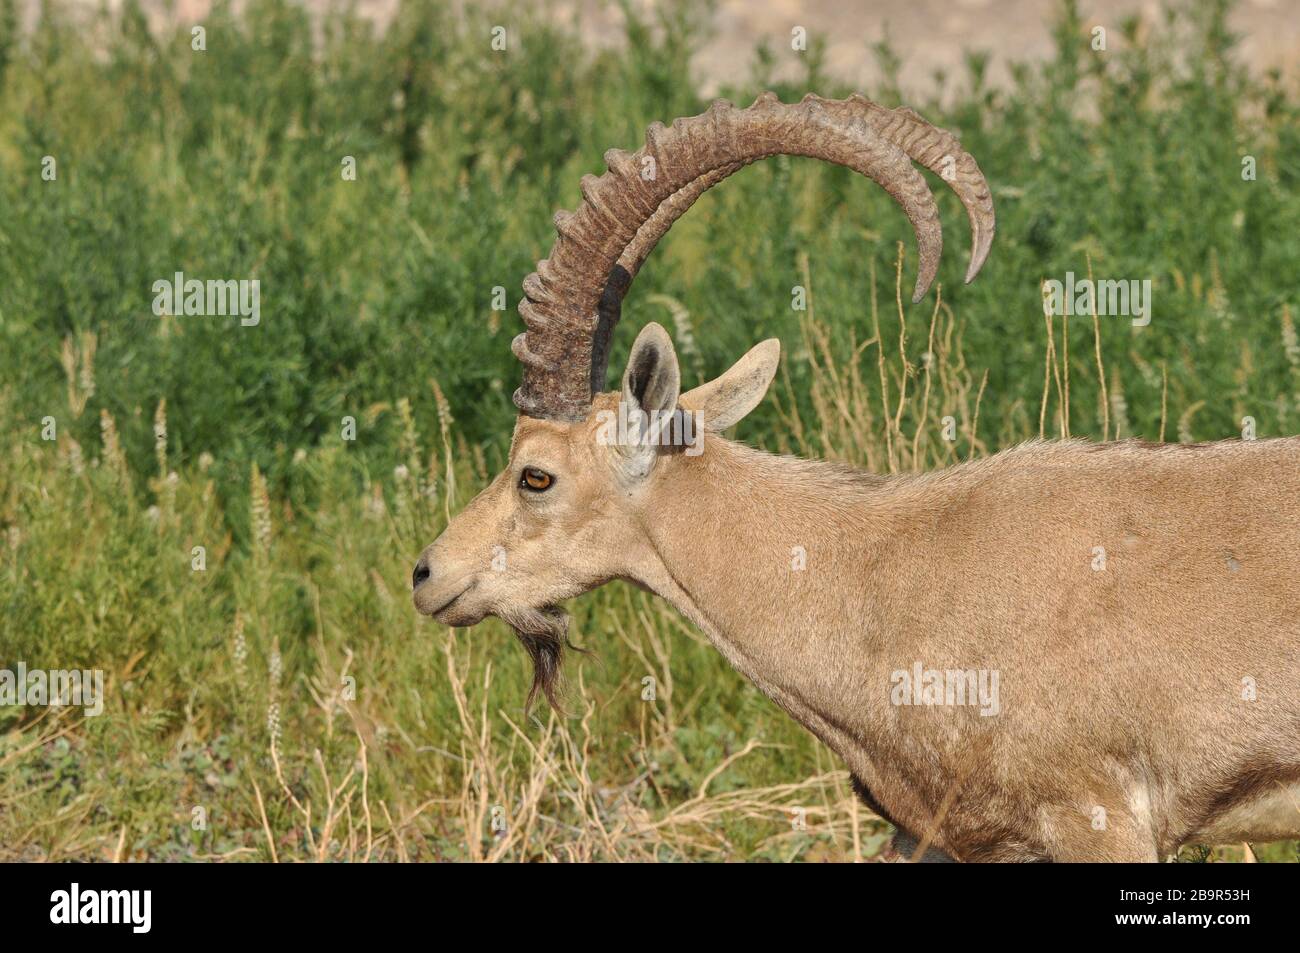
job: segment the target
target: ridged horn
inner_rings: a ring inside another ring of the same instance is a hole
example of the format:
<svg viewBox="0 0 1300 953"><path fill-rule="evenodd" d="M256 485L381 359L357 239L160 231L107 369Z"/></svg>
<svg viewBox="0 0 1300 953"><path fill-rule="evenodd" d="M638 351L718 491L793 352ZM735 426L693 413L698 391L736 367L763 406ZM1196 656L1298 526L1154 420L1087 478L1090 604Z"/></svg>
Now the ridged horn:
<svg viewBox="0 0 1300 953"><path fill-rule="evenodd" d="M815 157L851 168L879 183L901 205L916 234L920 262L913 301L924 297L937 271L942 242L937 210L924 178L909 164L913 159L940 175L961 198L971 220L973 249L966 280L971 281L988 254L995 226L989 188L973 158L960 149L953 134L933 127L909 109L888 110L860 97L834 102L810 95L798 104L783 104L773 93L765 93L743 111L719 99L703 114L648 128L645 146L633 154L611 149L605 157L609 171L600 177L584 176L581 185L583 201L573 213L561 212L554 217L558 236L550 254L524 282L525 297L519 308L527 329L511 345L524 367L524 382L514 396L522 413L535 417L575 420L586 416L593 394L603 389L611 335L625 295L642 263L672 224L706 190L753 161L779 154Z"/></svg>

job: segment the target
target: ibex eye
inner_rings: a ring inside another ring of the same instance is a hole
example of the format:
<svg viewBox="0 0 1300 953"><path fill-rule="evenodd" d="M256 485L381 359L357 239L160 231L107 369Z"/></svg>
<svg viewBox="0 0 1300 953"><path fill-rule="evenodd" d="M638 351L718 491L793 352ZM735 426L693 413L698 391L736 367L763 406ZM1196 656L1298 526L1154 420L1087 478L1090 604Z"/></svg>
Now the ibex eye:
<svg viewBox="0 0 1300 953"><path fill-rule="evenodd" d="M553 482L552 475L535 468L525 468L522 473L520 487L536 492L540 492L549 489Z"/></svg>

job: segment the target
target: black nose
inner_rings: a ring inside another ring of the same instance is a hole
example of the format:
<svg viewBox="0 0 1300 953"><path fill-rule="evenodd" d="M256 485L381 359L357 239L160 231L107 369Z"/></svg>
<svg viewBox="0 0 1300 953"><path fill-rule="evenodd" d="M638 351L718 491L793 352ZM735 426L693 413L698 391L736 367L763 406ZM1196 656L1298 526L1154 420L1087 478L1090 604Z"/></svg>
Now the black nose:
<svg viewBox="0 0 1300 953"><path fill-rule="evenodd" d="M412 585L413 589L417 589L421 584L429 578L431 574L431 570L425 558L422 556L417 562L412 574Z"/></svg>

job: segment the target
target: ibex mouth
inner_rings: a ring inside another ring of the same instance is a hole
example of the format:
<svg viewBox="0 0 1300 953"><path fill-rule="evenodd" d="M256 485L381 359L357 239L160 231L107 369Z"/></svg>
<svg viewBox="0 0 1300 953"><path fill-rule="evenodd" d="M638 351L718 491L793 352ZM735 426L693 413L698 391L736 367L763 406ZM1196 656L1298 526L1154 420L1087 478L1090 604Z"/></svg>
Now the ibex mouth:
<svg viewBox="0 0 1300 953"><path fill-rule="evenodd" d="M425 592L426 587L417 589L413 594L413 600L417 610L422 614L431 616L440 621L445 621L445 614L472 588L472 584L463 586L449 595L445 593ZM448 622L447 624L460 624Z"/></svg>

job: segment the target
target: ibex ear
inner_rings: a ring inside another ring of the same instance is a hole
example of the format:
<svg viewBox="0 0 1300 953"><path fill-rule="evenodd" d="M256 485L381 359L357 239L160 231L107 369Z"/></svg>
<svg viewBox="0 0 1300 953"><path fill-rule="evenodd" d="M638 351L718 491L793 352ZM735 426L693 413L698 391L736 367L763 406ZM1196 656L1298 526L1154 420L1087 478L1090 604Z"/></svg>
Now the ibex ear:
<svg viewBox="0 0 1300 953"><path fill-rule="evenodd" d="M623 378L622 387L624 401L648 414L656 410L664 414L671 413L676 407L680 389L680 374L678 360L670 337L660 324L652 322L644 327L634 342Z"/></svg>
<svg viewBox="0 0 1300 953"><path fill-rule="evenodd" d="M731 427L754 409L763 398L778 369L780 354L780 342L774 338L756 345L722 375L682 395L679 402L683 410L692 411L699 415L699 422L707 431L720 432Z"/></svg>
<svg viewBox="0 0 1300 953"><path fill-rule="evenodd" d="M644 327L633 344L622 382L622 401L626 408L630 441L622 449L630 462L640 464L634 468L644 475L653 463L659 436L650 429L657 420L665 427L676 409L680 390L680 373L678 360L671 340L662 325L652 322Z"/></svg>

